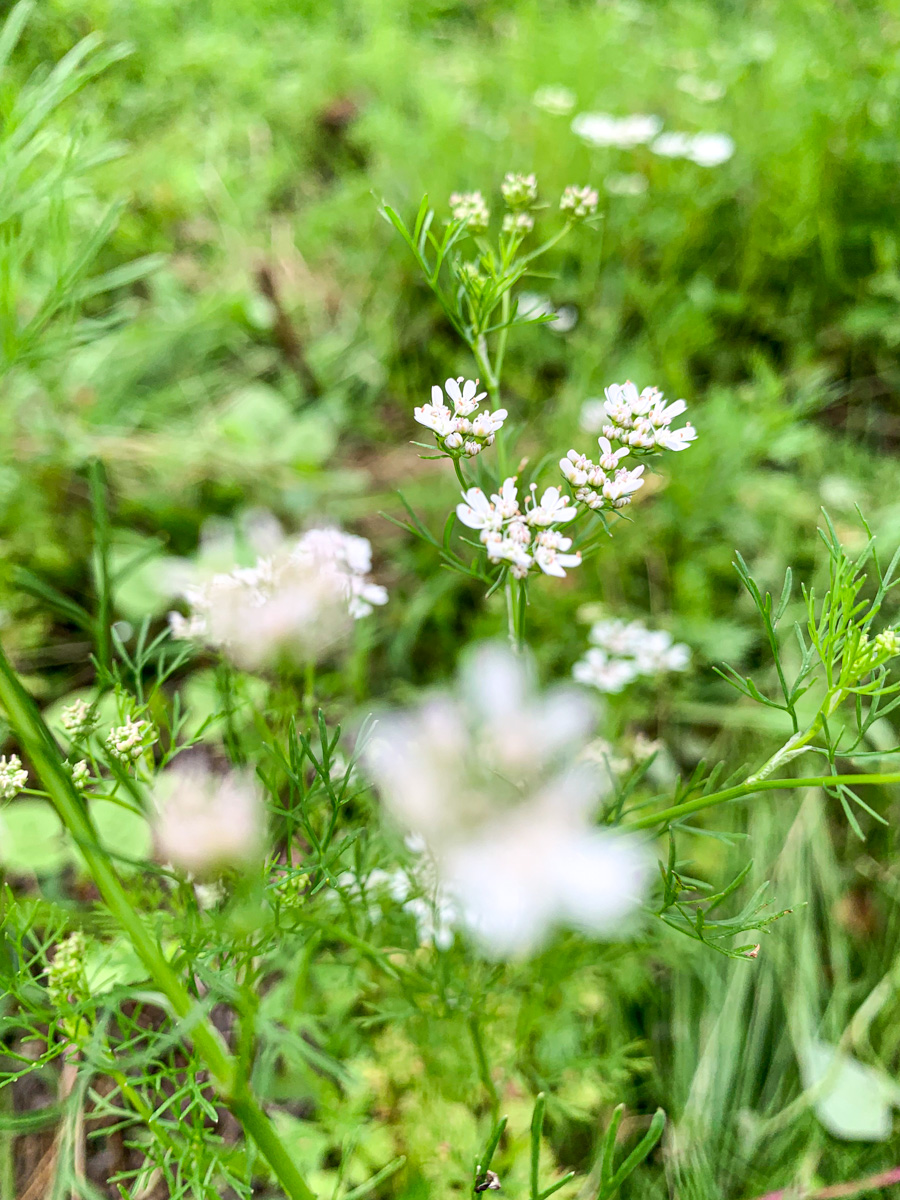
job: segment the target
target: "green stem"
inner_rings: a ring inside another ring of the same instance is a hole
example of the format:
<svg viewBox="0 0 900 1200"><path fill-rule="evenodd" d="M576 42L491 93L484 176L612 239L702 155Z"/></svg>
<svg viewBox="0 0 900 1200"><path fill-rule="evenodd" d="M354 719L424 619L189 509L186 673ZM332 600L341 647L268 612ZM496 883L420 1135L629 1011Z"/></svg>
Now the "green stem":
<svg viewBox="0 0 900 1200"><path fill-rule="evenodd" d="M314 1195L292 1161L266 1114L253 1096L240 1086L235 1062L209 1018L199 1014L194 998L168 963L155 937L147 929L99 841L84 803L63 766L59 749L36 707L2 650L0 650L0 704L61 818L78 845L90 873L108 909L129 938L135 950L153 980L167 998L177 1018L189 1024L192 1043L207 1067L224 1104L232 1111L261 1150L290 1200L314 1200Z"/></svg>
<svg viewBox="0 0 900 1200"><path fill-rule="evenodd" d="M97 661L102 672L108 672L111 661L110 620L111 608L111 595L109 561L110 532L106 480L103 464L95 458L88 467L93 523L94 544L93 551L93 569L97 608L94 624Z"/></svg>
<svg viewBox="0 0 900 1200"><path fill-rule="evenodd" d="M764 779L750 782L694 799L625 824L624 828L631 830L651 828L736 799L762 791L810 787L900 784L900 773L879 774L831 775L779 780Z"/></svg>
<svg viewBox="0 0 900 1200"><path fill-rule="evenodd" d="M466 480L461 468L461 465L457 457L453 456L452 460L455 472L464 492L467 491L470 485Z"/></svg>
<svg viewBox="0 0 900 1200"><path fill-rule="evenodd" d="M492 1078L484 1046L479 1022L477 1016L471 1015L468 1019L468 1024L473 1044L480 1079L488 1095L490 1106L492 1126L496 1124L499 1118L500 1098L495 1084Z"/></svg>

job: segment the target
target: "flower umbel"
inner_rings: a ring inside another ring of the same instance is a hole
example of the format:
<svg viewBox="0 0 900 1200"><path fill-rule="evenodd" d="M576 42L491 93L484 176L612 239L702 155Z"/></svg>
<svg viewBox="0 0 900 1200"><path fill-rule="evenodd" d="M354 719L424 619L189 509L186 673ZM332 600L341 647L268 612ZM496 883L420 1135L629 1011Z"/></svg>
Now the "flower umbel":
<svg viewBox="0 0 900 1200"><path fill-rule="evenodd" d="M0 800L10 800L27 784L28 772L22 766L21 759L17 755L13 754L8 757L0 755Z"/></svg>
<svg viewBox="0 0 900 1200"><path fill-rule="evenodd" d="M105 741L108 752L115 758L124 763L135 761L157 741L157 735L151 723L145 720L136 720L130 715L123 725L111 729Z"/></svg>
<svg viewBox="0 0 900 1200"><path fill-rule="evenodd" d="M594 764L578 760L595 718L591 704L567 688L538 693L528 664L500 645L487 644L468 654L455 692L436 695L413 710L386 715L363 758L393 818L425 840L443 889L457 904L462 921L488 953L496 957L535 950L555 926L568 924L602 936L617 930L639 900L646 872L644 857L636 842L593 826L591 816L604 784Z"/></svg>
<svg viewBox="0 0 900 1200"><path fill-rule="evenodd" d="M665 630L650 630L642 622L612 619L594 622L588 635L592 646L573 668L573 678L604 693L618 693L640 676L654 676L667 672L685 670L690 663L690 651L686 645L674 642L672 636Z"/></svg>
<svg viewBox="0 0 900 1200"><path fill-rule="evenodd" d="M479 381L467 380L461 377L446 379L443 391L438 385L433 386L431 403L414 408L415 420L433 432L440 449L451 457L476 457L484 448L492 445L508 414L506 409L478 411L480 402L485 398L486 392L478 390Z"/></svg>
<svg viewBox="0 0 900 1200"><path fill-rule="evenodd" d="M505 204L512 209L521 209L530 207L536 202L538 194L537 180L535 174L526 174L508 173L501 184L501 191Z"/></svg>
<svg viewBox="0 0 900 1200"><path fill-rule="evenodd" d="M502 484L499 492L488 498L480 488L474 486L463 493L463 502L457 505L457 517L465 526L479 531L479 537L491 563L508 565L512 576L517 579L524 579L534 566L546 574L564 578L566 569L581 565L581 553L569 553L573 540L561 534L556 527L574 519L578 512L555 487L547 488L538 502L534 486L523 507L519 503L516 477L508 477Z"/></svg>
<svg viewBox="0 0 900 1200"><path fill-rule="evenodd" d="M560 201L560 210L575 220L582 220L593 215L597 209L599 199L597 191L587 186L581 187L570 185L565 188Z"/></svg>
<svg viewBox="0 0 900 1200"><path fill-rule="evenodd" d="M472 233L484 232L488 226L490 218L490 213L483 196L480 191L463 193L453 193L449 198L449 202L452 218L465 224Z"/></svg>

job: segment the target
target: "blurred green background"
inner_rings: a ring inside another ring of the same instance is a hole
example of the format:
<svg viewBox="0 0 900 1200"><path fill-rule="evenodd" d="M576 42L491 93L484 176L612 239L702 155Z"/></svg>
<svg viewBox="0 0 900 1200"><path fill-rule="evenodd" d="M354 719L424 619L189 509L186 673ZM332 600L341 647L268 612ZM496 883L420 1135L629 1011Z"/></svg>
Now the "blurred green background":
<svg viewBox="0 0 900 1200"><path fill-rule="evenodd" d="M730 564L737 548L765 587L778 588L787 564L811 579L824 558L815 531L824 504L849 548L864 545L859 505L889 555L900 540L896 453L900 438L900 3L781 2L589 3L270 0L40 0L0 81L3 149L0 159L0 600L7 639L36 694L49 703L91 680L87 644L63 606L36 595L37 581L80 603L89 595L91 526L85 463L99 455L110 474L116 563L141 561L114 598L118 619L164 621L172 559L195 554L203 525L269 508L294 529L323 514L369 537L391 602L361 633L347 672L322 679L320 700L334 717L450 673L462 643L496 630L501 613L378 513L400 514L397 487L437 531L457 494L446 466L417 458L412 410L438 380L475 371L377 206L383 197L410 218L426 191L442 217L450 191L479 187L495 205L506 170L534 171L550 204L570 182L599 189L603 223L569 238L531 289L578 313L568 333L545 326L514 331L507 354L504 403L526 426L521 450L536 459L590 443L577 424L582 401L627 376L686 399L700 439L647 488L607 549L563 584L546 580L533 589L530 635L545 676L566 675L585 644L577 610L588 602L668 628L694 650L692 674L610 703L609 733L662 736L672 768L689 772L701 757L758 758L761 741L782 731L736 700L710 667L724 659L764 681L768 654ZM893 966L900 908L893 834L877 831L864 847L812 799L735 826L767 865L781 852L779 903L812 902L752 977L704 952L673 989L664 948L652 969L627 958L597 993L557 994L548 963L536 967L558 1033L534 1048L534 1084L555 1089L556 1147L564 1164L583 1154L590 1114L627 1087L641 1105L663 1101L693 1134L669 1181L684 1199L753 1194L799 1171L834 1180L892 1164L881 1148L832 1140L808 1112L768 1128L758 1114L779 1110L799 1090L784 1013L815 1012L838 1038L855 1007ZM417 1072L405 1034L382 1032L374 1044L408 1151L423 1155L469 1116L453 1063L435 1067L435 1100L412 1114L400 1098ZM582 111L658 114L667 130L725 132L735 154L714 168L633 149L590 147L569 128ZM43 118L28 100L54 63L94 34L63 101ZM894 1072L898 1062L896 983L890 986L876 1058ZM41 144L16 166L17 133L37 114ZM723 997L747 1016L737 1033L716 1023ZM701 868L722 873L729 850L703 843ZM659 1169L635 1183L632 1195L663 1195ZM566 88L554 111L535 93Z"/></svg>

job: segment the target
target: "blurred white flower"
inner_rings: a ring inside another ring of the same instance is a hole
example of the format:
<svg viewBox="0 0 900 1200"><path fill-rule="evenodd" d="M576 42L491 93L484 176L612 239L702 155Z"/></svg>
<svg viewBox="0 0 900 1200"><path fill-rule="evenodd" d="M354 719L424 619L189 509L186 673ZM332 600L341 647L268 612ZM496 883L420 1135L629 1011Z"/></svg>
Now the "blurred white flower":
<svg viewBox="0 0 900 1200"><path fill-rule="evenodd" d="M463 222L472 233L482 232L488 228L490 213L483 196L480 191L465 193L453 193L449 198L449 204L453 220Z"/></svg>
<svg viewBox="0 0 900 1200"><path fill-rule="evenodd" d="M169 613L170 628L174 638L197 640L222 650L239 665L253 670L286 651L306 660L317 658L335 645L348 632L351 621L369 615L375 606L387 603L387 591L367 578L371 565L370 541L332 527L310 529L294 543L281 540L270 554L257 560L253 567L238 567L216 574L202 583L186 585L181 593L192 609L189 616Z"/></svg>
<svg viewBox="0 0 900 1200"><path fill-rule="evenodd" d="M414 409L414 420L434 432L438 448L452 457L474 457L487 447L492 445L508 414L506 409L475 411L487 392L478 391L478 381L466 380L461 376L456 379L446 379L443 391L437 384L432 387L431 402ZM450 403L445 402L444 390Z"/></svg>
<svg viewBox="0 0 900 1200"><path fill-rule="evenodd" d="M584 141L597 147L616 147L625 149L649 142L658 134L662 126L662 121L658 116L645 114L634 114L621 118L603 112L581 112L573 120L571 126L573 132Z"/></svg>
<svg viewBox="0 0 900 1200"><path fill-rule="evenodd" d="M17 755L13 754L8 757L0 755L0 800L10 800L27 785L28 773L22 766L21 759Z"/></svg>
<svg viewBox="0 0 900 1200"><path fill-rule="evenodd" d="M699 133L694 135L683 132L672 131L660 135L651 143L651 150L659 156L674 158L679 157L688 159L701 166L708 167L718 166L727 161L734 155L735 143L729 135L722 133Z"/></svg>
<svg viewBox="0 0 900 1200"><path fill-rule="evenodd" d="M665 672L686 670L690 661L690 651L686 645L675 642L667 631L649 630L642 622L612 619L594 622L588 636L592 646L573 668L573 676L579 682L596 688L602 692L617 693L640 676L654 676Z"/></svg>
<svg viewBox="0 0 900 1200"><path fill-rule="evenodd" d="M510 212L503 217L502 226L503 233L516 233L524 235L531 231L534 226L534 218L530 213L524 212Z"/></svg>
<svg viewBox="0 0 900 1200"><path fill-rule="evenodd" d="M66 764L69 768L74 786L79 791L84 791L92 781L88 762L83 759L71 764L69 764L67 759Z"/></svg>
<svg viewBox="0 0 900 1200"><path fill-rule="evenodd" d="M646 176L639 173L611 174L604 179L604 187L611 195L624 196L637 196L646 192L649 185Z"/></svg>
<svg viewBox="0 0 900 1200"><path fill-rule="evenodd" d="M580 696L562 687L538 694L528 665L506 648L491 643L472 650L462 664L457 689L425 699L417 709L385 715L364 754L364 762L393 818L425 841L444 894L457 905L461 919L488 953L497 957L535 950L556 926L569 925L600 935L615 933L638 903L648 867L638 843L592 826L591 817L605 784L594 763L578 761L595 715Z"/></svg>
<svg viewBox="0 0 900 1200"><path fill-rule="evenodd" d="M576 102L576 97L573 91L567 87L550 85L538 89L534 94L532 101L535 106L554 115L565 115L572 111Z"/></svg>
<svg viewBox="0 0 900 1200"><path fill-rule="evenodd" d="M530 207L537 199L538 193L537 180L534 174L507 173L501 185L501 192L504 200L508 207L515 209Z"/></svg>
<svg viewBox="0 0 900 1200"><path fill-rule="evenodd" d="M157 734L151 723L145 720L136 720L129 715L122 726L112 728L104 741L109 754L124 763L135 761L157 741Z"/></svg>
<svg viewBox="0 0 900 1200"><path fill-rule="evenodd" d="M587 186L581 187L570 185L565 188L560 201L560 210L576 220L581 220L593 215L597 209L599 199L597 191Z"/></svg>
<svg viewBox="0 0 900 1200"><path fill-rule="evenodd" d="M224 868L249 864L259 859L264 851L264 803L259 785L250 771L233 771L217 775L200 756L178 760L157 778L153 796L154 810L152 821L157 858L201 878Z"/></svg>

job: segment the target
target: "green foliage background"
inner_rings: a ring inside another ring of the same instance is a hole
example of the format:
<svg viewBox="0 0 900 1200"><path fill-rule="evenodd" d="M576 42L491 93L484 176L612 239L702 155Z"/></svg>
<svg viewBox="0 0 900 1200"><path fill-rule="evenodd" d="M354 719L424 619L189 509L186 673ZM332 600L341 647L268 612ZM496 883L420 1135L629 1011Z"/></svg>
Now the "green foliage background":
<svg viewBox="0 0 900 1200"><path fill-rule="evenodd" d="M585 3L268 0L41 0L0 82L2 132L27 121L27 91L84 36L99 35L84 59L89 73L49 117L46 138L29 162L0 161L0 594L5 640L41 701L52 706L89 681L88 649L71 613L34 595L35 578L80 604L90 592L91 524L85 464L101 457L114 495L113 563L144 559L112 599L117 619L164 621L166 560L194 553L203 523L268 507L294 528L323 513L369 536L392 601L359 636L346 670L318 681L329 718L357 718L374 701L450 675L462 643L496 630L499 611L378 514L399 512L397 486L437 530L457 495L450 472L416 457L411 411L435 381L473 370L376 205L382 197L410 216L426 191L440 213L451 190L480 187L495 201L504 171L533 169L551 202L569 182L599 187L604 223L568 239L535 289L579 310L573 331L516 330L506 358L506 406L528 422L520 449L534 459L587 443L576 424L582 400L625 376L686 398L701 437L660 479L607 549L565 585L534 588L530 637L546 678L567 674L585 641L576 613L589 602L669 628L695 650L691 676L609 702L609 734L662 737L672 778L707 758L751 759L786 732L768 712L738 702L710 668L724 659L746 672L768 661L760 630L730 564L739 549L762 584L777 589L787 564L812 577L825 557L814 530L824 504L849 548L865 544L857 504L889 552L900 540L897 480L900 263L900 6L896 3ZM698 842L696 874L719 884L750 849L761 867L774 861L777 906L809 905L775 926L755 964L733 963L669 938L599 956L577 940L511 973L487 1003L489 1058L499 1069L511 1123L525 1139L533 1091L548 1090L548 1164L583 1168L612 1105L622 1098L641 1114L663 1103L680 1131L666 1173L657 1157L629 1182L627 1196L751 1197L793 1179L834 1182L895 1165L888 1147L835 1140L803 1105L794 1045L810 1022L835 1042L878 981L891 981L866 1033L868 1061L898 1072L898 879L893 831L866 820L863 845L816 795L767 801L723 819L741 842ZM413 1198L462 1188L479 1135L477 1065L460 1019L378 994L336 954L334 963L285 983L304 997L308 1036L347 1076L316 1069L278 1085L316 1104L316 1131L296 1116L298 1154L319 1183L331 1182L343 1137L359 1137L359 1182L399 1151L411 1161L389 1187ZM563 84L576 94L576 110L659 113L669 129L724 131L736 140L734 158L713 170L635 150L592 149L531 100L538 87ZM603 180L622 172L646 175L643 195L611 195ZM57 310L46 299L90 248L75 291ZM721 84L721 99L698 101L690 80ZM199 708L210 679L200 672L190 683ZM882 793L878 812L896 818L897 797ZM879 752L898 739L884 722ZM40 181L41 204L20 203Z"/></svg>

